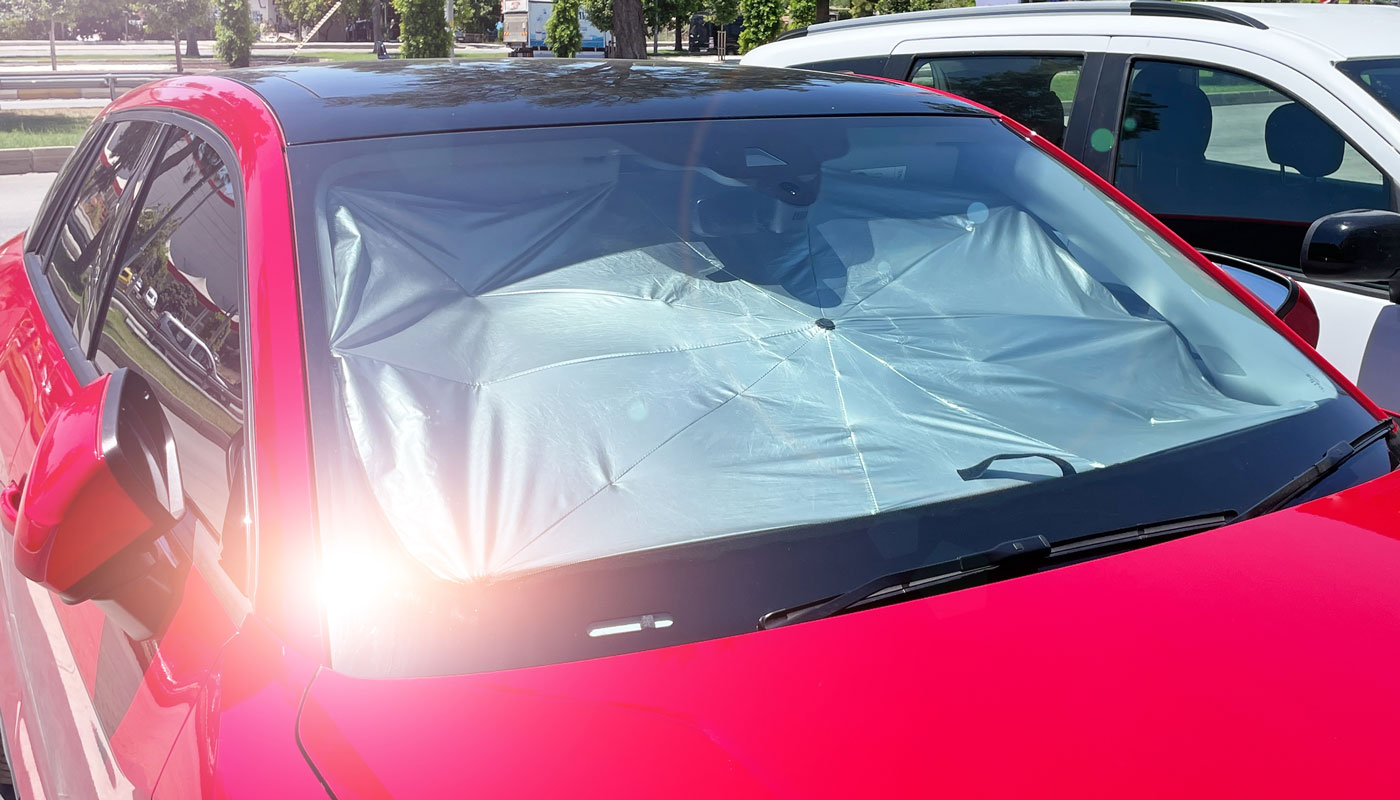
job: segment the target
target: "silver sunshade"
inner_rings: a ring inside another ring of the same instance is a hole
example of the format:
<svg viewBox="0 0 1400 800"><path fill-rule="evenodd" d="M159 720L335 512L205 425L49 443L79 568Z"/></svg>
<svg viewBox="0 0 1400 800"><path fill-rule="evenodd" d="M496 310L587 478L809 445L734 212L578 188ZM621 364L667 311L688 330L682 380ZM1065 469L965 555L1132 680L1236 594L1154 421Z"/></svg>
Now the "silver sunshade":
<svg viewBox="0 0 1400 800"><path fill-rule="evenodd" d="M996 454L1034 452L1060 456L1082 472L1292 413L1285 407L1234 400L1215 388L1174 327L1149 309L1130 312L1036 218L1010 205L964 204L965 213L891 219L898 192L863 175L825 173L822 194L790 231L755 237L704 237L671 229L659 214L621 191L613 165L551 191L513 198L336 186L325 197L335 296L331 339L355 448L382 512L406 549L435 572L454 581L489 579L618 554L788 526L866 515L1059 475L1051 462L1034 459L1001 462L983 479L966 480L957 472ZM626 219L626 237L604 217Z"/></svg>

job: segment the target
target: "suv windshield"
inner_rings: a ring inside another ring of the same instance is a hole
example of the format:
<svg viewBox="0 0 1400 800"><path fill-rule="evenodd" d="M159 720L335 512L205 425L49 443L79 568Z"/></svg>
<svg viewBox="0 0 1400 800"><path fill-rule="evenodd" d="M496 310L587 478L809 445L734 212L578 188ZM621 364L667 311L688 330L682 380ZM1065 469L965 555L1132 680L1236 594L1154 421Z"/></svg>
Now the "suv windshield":
<svg viewBox="0 0 1400 800"><path fill-rule="evenodd" d="M1396 117L1400 119L1400 57L1359 59L1340 62L1337 67L1373 96Z"/></svg>
<svg viewBox="0 0 1400 800"><path fill-rule="evenodd" d="M458 672L578 658L749 631L764 612L831 595L874 575L978 550L1034 532L1056 537L1252 505L1332 445L1375 424L1322 371L1174 248L1063 165L988 117L916 116L678 122L431 135L296 146L293 162L306 294L314 401L328 614L337 669L381 676Z"/></svg>

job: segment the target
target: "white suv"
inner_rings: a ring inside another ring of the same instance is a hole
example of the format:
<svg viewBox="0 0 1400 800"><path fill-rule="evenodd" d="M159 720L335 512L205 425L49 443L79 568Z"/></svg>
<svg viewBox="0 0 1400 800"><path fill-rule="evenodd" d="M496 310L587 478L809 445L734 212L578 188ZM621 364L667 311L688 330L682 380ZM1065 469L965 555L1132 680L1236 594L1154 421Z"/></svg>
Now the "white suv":
<svg viewBox="0 0 1400 800"><path fill-rule="evenodd" d="M1310 224L1322 216L1353 209L1400 210L1400 8L1383 5L1177 3L1140 0L1133 2L1042 3L913 13L834 22L796 31L743 57L743 64L852 72L905 80L950 91L1005 112L1054 142L1128 194L1199 248L1269 263L1302 278L1300 249ZM1372 272L1370 281L1308 286L1321 318L1319 350L1385 407L1400 410L1400 275Z"/></svg>

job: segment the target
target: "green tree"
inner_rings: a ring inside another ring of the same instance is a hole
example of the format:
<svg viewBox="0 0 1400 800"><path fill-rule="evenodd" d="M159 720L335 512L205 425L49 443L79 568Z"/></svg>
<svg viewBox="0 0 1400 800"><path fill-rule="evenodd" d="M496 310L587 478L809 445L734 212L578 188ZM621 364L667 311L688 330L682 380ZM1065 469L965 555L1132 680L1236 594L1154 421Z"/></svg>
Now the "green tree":
<svg viewBox="0 0 1400 800"><path fill-rule="evenodd" d="M107 41L122 39L125 33L126 20L131 16L127 4L118 0L81 0L75 9L70 29L72 33L82 37L96 35Z"/></svg>
<svg viewBox="0 0 1400 800"><path fill-rule="evenodd" d="M740 11L740 0L707 0L704 9L708 14L715 25L723 27L730 24L738 18Z"/></svg>
<svg viewBox="0 0 1400 800"><path fill-rule="evenodd" d="M316 23L325 15L335 0L279 0L279 6L282 13L296 25L299 40L305 30Z"/></svg>
<svg viewBox="0 0 1400 800"><path fill-rule="evenodd" d="M496 23L501 20L501 5L499 0L454 0L454 22L456 26L465 31L483 33L494 30Z"/></svg>
<svg viewBox="0 0 1400 800"><path fill-rule="evenodd" d="M313 3L319 4L322 0L274 0L278 13L292 23L296 30L296 35L300 39L303 28L308 24L308 20L313 14L308 7Z"/></svg>
<svg viewBox="0 0 1400 800"><path fill-rule="evenodd" d="M444 58L452 55L453 44L451 32L447 28L444 3L440 0L393 0L393 4L400 16L401 55L405 58Z"/></svg>
<svg viewBox="0 0 1400 800"><path fill-rule="evenodd" d="M139 7L143 18L153 26L173 31L176 56L177 72L183 72L182 52L180 45L181 35L199 26L207 24L211 15L210 0L148 0Z"/></svg>
<svg viewBox="0 0 1400 800"><path fill-rule="evenodd" d="M554 7L545 27L546 44L557 58L573 58L582 46L582 36L579 25L579 0L555 0Z"/></svg>
<svg viewBox="0 0 1400 800"><path fill-rule="evenodd" d="M658 48L658 41L660 28L670 17L669 11L672 4L669 0L641 0L647 29L652 41L652 52L656 55Z"/></svg>
<svg viewBox="0 0 1400 800"><path fill-rule="evenodd" d="M216 52L231 67L245 67L249 65L252 45L255 37L248 0L216 0L218 16L216 27Z"/></svg>
<svg viewBox="0 0 1400 800"><path fill-rule="evenodd" d="M817 0L789 0L788 12L791 28L799 28L813 25L817 20Z"/></svg>
<svg viewBox="0 0 1400 800"><path fill-rule="evenodd" d="M581 6L587 19L603 33L611 32L613 28L613 11L612 0L582 0Z"/></svg>
<svg viewBox="0 0 1400 800"><path fill-rule="evenodd" d="M56 44L58 26L72 23L78 15L79 0L3 0L0 10L4 11L4 16L47 23L50 48L51 69L57 71Z"/></svg>
<svg viewBox="0 0 1400 800"><path fill-rule="evenodd" d="M852 17L867 17L872 16L878 13L878 0L851 0L850 11Z"/></svg>
<svg viewBox="0 0 1400 800"><path fill-rule="evenodd" d="M878 0L878 8L880 14L893 14L906 12L911 10L912 4L912 0Z"/></svg>
<svg viewBox="0 0 1400 800"><path fill-rule="evenodd" d="M745 23L739 41L739 50L741 54L774 40L783 30L781 0L741 0L740 9Z"/></svg>
<svg viewBox="0 0 1400 800"><path fill-rule="evenodd" d="M688 30L689 23L693 15L702 11L704 7L704 0L665 0L668 22L673 25L674 35L674 50L680 50L684 47L683 40L683 31Z"/></svg>

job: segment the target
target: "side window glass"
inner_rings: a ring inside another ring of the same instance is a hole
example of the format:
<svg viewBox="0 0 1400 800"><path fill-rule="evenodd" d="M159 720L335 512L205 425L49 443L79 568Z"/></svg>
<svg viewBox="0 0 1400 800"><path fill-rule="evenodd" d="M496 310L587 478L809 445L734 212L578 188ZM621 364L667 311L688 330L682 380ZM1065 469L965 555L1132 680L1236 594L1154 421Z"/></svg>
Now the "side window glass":
<svg viewBox="0 0 1400 800"><path fill-rule="evenodd" d="M47 276L65 316L76 332L86 328L99 294L98 272L111 245L116 224L118 207L138 165L141 154L158 128L157 124L143 121L116 123L104 134L72 197L57 221L47 267Z"/></svg>
<svg viewBox="0 0 1400 800"><path fill-rule="evenodd" d="M240 331L244 273L242 215L228 170L216 151L198 136L173 128L154 158L132 230L116 260L117 274L98 345L96 364L104 372L125 366L144 375L154 388L171 421L188 505L196 521L221 543L221 561L230 577L242 587L246 577L242 442L244 415Z"/></svg>
<svg viewBox="0 0 1400 800"><path fill-rule="evenodd" d="M914 83L948 91L992 108L1020 122L1055 144L1062 145L1073 107L1073 101L1084 59L1080 56L1046 55L1005 55L919 59L915 64L909 81Z"/></svg>
<svg viewBox="0 0 1400 800"><path fill-rule="evenodd" d="M873 56L840 59L794 65L795 68L819 71L854 74L859 75L883 76L888 57L884 55Z"/></svg>
<svg viewBox="0 0 1400 800"><path fill-rule="evenodd" d="M1352 147L1334 127L1300 102L1254 79L1228 71L1156 61L1135 63L1120 129L1115 184L1154 214L1306 224L1329 213L1356 208L1389 208L1390 184L1384 174Z"/></svg>

